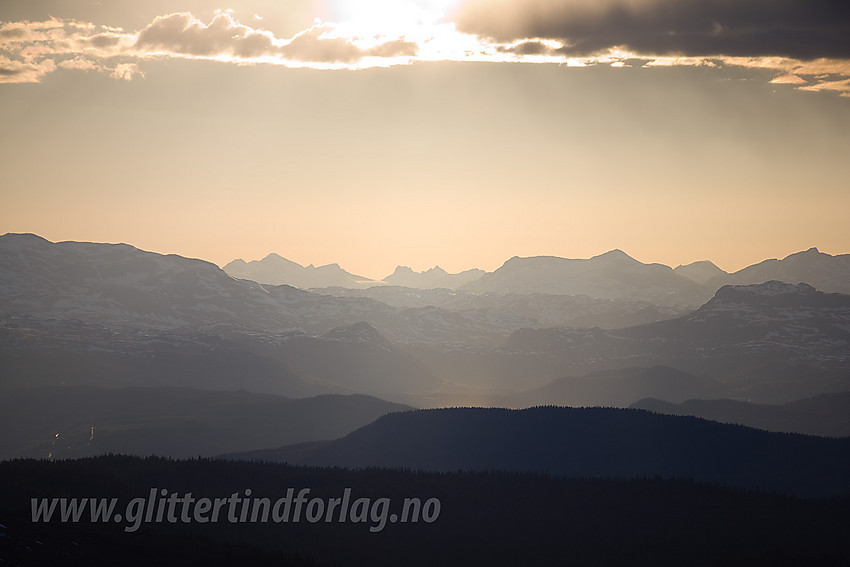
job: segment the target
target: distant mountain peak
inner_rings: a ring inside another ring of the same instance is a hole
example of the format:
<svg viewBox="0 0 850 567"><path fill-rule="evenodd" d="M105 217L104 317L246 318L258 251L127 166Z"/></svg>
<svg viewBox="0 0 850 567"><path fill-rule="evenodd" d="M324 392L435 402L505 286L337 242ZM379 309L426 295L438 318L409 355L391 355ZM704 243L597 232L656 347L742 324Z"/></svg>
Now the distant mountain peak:
<svg viewBox="0 0 850 567"><path fill-rule="evenodd" d="M486 272L476 269L467 270L456 274L450 274L438 265L423 272L417 272L407 266L399 265L392 274L382 280L387 284L417 289L435 289L439 288L456 289L483 276Z"/></svg>
<svg viewBox="0 0 850 567"><path fill-rule="evenodd" d="M406 266L398 265L395 269L393 273L390 277L395 276L393 275L411 274L416 273L410 267Z"/></svg>
<svg viewBox="0 0 850 567"><path fill-rule="evenodd" d="M710 292L694 282L675 274L670 267L659 264L644 264L618 249L587 259L576 259L547 256L524 258L512 258L497 270L462 288L465 291L480 293L569 295L573 296L584 295L598 299L621 299L650 302L656 305L696 308L710 298Z"/></svg>
<svg viewBox="0 0 850 567"><path fill-rule="evenodd" d="M26 249L32 249L45 248L52 245L49 241L37 235L29 233L7 233L1 237L4 248L11 250L22 251Z"/></svg>
<svg viewBox="0 0 850 567"><path fill-rule="evenodd" d="M692 281L699 284L705 284L711 280L728 274L709 260L701 260L685 265L679 265L673 271L677 274L687 278Z"/></svg>
<svg viewBox="0 0 850 567"><path fill-rule="evenodd" d="M425 272L426 274L439 275L445 275L448 273L438 265L432 268L431 268Z"/></svg>
<svg viewBox="0 0 850 567"><path fill-rule="evenodd" d="M31 233L10 233L3 234L1 238L7 241L26 241L39 242L43 243L50 244L50 241L38 235Z"/></svg>
<svg viewBox="0 0 850 567"><path fill-rule="evenodd" d="M806 282L822 292L850 294L850 254L832 255L821 252L816 246L809 249L791 254L780 260L772 259L747 267L727 276L712 281L712 283L745 284L753 284L775 280L787 282Z"/></svg>
<svg viewBox="0 0 850 567"><path fill-rule="evenodd" d="M614 249L609 251L591 258L592 259L620 260L627 260L636 261L636 260L620 249Z"/></svg>
<svg viewBox="0 0 850 567"><path fill-rule="evenodd" d="M699 260L701 261L696 261L686 265L679 265L676 269L682 268L693 267L698 267L713 268L719 271L723 271L712 262L713 261L707 260Z"/></svg>
<svg viewBox="0 0 850 567"><path fill-rule="evenodd" d="M828 256L830 255L821 253L817 247L811 247L809 249L791 254L785 257L782 261L796 258L817 257L822 255L824 256Z"/></svg>
<svg viewBox="0 0 850 567"><path fill-rule="evenodd" d="M279 264L283 264L301 267L298 263L294 262L283 257L276 253L270 253L257 263L263 263L267 264L272 263ZM256 262L248 262L252 264Z"/></svg>

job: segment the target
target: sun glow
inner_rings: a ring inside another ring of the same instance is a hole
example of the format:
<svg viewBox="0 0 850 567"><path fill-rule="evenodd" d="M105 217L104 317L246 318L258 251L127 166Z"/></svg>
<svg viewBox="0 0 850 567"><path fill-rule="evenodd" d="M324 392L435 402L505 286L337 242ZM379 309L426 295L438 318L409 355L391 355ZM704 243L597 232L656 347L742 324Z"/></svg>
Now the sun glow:
<svg viewBox="0 0 850 567"><path fill-rule="evenodd" d="M331 0L333 16L339 24L351 29L356 29L358 33L365 35L376 34L401 37L413 34L422 27L436 24L445 18L447 12L457 0Z"/></svg>
<svg viewBox="0 0 850 567"><path fill-rule="evenodd" d="M511 56L500 53L486 45L474 36L459 32L451 18L453 10L461 0L329 0L332 30L325 37L344 38L356 45L366 49L387 41L400 40L415 44L417 51L415 59L422 61L509 60ZM411 57L398 57L389 62L395 64L410 62ZM365 66L373 66L377 63L372 59L364 60Z"/></svg>

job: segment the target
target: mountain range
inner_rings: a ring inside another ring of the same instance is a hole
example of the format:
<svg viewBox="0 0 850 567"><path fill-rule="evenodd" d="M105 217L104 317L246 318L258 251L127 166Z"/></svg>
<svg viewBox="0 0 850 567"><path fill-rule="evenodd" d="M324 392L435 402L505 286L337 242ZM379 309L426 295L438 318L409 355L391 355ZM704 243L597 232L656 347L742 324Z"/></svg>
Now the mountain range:
<svg viewBox="0 0 850 567"><path fill-rule="evenodd" d="M673 268L660 264L643 264L621 250L613 250L588 259L572 259L549 256L511 258L494 272L472 269L451 275L438 266L423 272L415 272L407 266L398 266L393 273L382 280L373 280L347 272L335 264L316 268L312 266L304 267L272 253L262 260L249 262L238 259L224 266L224 271L234 277L272 285L285 284L304 289L318 288L365 289L386 285L417 289L447 289L481 293L511 294L582 295L598 299L617 299L648 302L667 307L696 308L707 300L723 285L741 285L761 283L773 280L795 283L805 282L822 291L850 294L850 254L834 255L824 254L814 247L779 259L769 259L729 274L707 259Z"/></svg>
<svg viewBox="0 0 850 567"><path fill-rule="evenodd" d="M305 396L332 393L365 393L423 406L486 401L519 407L537 403L626 406L648 396L672 402L721 397L777 403L848 389L850 304L846 295L822 293L805 284L765 283L747 286L723 286L703 306L689 312L644 301L581 296L415 289L391 285L359 290L331 288L318 293L236 279L208 262L141 251L130 246L70 242L54 244L31 234L0 237L0 301L0 348L8 375L0 389L56 384L177 386L216 389L242 388L288 396ZM582 262L542 260L536 279L549 269L580 271L579 282L623 266L610 288L617 288L633 272L649 274L636 282L654 282L654 277L679 282L685 278L660 266L645 266L618 252ZM479 282L521 275L523 259L516 259ZM810 251L768 266L795 265L807 257L822 263L833 257Z"/></svg>
<svg viewBox="0 0 850 567"><path fill-rule="evenodd" d="M745 286L725 286L694 311L633 299L602 299L583 296L414 289L390 285L361 290L327 288L319 293L237 279L208 262L141 251L131 246L68 242L55 244L33 235L0 236L0 350L6 377L0 385L2 390L61 385L112 386L176 386L219 390L242 389L288 396L364 393L422 407L476 403L522 407L535 403L627 406L649 396L676 403L695 398L725 397L764 403L781 403L850 388L850 295L820 293L809 285L771 282ZM646 266L617 251L587 261L516 259L474 283L521 278L524 265L540 267L527 282L542 281L549 271L575 272L576 285L585 285L594 278L611 277L607 290L620 290L635 276L633 289L656 290L659 281L676 282L683 294L697 285L663 266ZM802 255L823 262L841 258L810 251Z"/></svg>
<svg viewBox="0 0 850 567"><path fill-rule="evenodd" d="M729 274L715 265L714 263L708 260L704 260L685 265L678 265L674 270L675 273L685 277L694 282L701 285L705 285L712 280L721 276L728 276Z"/></svg>
<svg viewBox="0 0 850 567"><path fill-rule="evenodd" d="M417 289L456 289L485 275L484 270L472 269L456 274L450 274L438 266L422 272L416 272L406 266L398 266L393 273L382 280L375 280L347 272L337 264L333 264L317 267L310 265L306 267L284 258L277 254L272 253L262 259L246 262L241 259L234 260L223 267L224 271L235 278L249 280L268 285L288 285L302 289L337 287L347 289L361 289L384 285L400 286Z"/></svg>
<svg viewBox="0 0 850 567"><path fill-rule="evenodd" d="M752 564L754 542L764 564L845 564L846 499L850 496L850 294L838 293L846 259L812 250L729 275L707 261L675 268L641 263L616 250L590 259L514 258L493 273L398 270L384 282L369 282L336 266L302 268L277 257L259 267L282 266L301 279L273 285L229 273L206 261L147 252L125 244L52 243L36 235L0 236L0 477L16 491L5 491L0 537L23 563L37 547L48 564L67 562L72 555L88 565L126 553L121 524L33 524L28 494L143 495L153 486L220 496L250 487L273 497L287 486L315 488L312 496L338 495L346 486L373 498L439 497L444 513L434 524L388 523L380 535L357 523L222 524L173 533L172 526L144 526L145 549L181 548L192 533L225 543L206 562L223 564L247 542L262 549L255 563L332 564L558 564L584 558L579 564L630 564L651 545L649 564L683 565L680 543L699 561L726 565L731 544L738 564ZM409 549L436 549L409 562ZM163 458L98 457L116 453ZM759 278L778 274L791 281Z"/></svg>
<svg viewBox="0 0 850 567"><path fill-rule="evenodd" d="M367 298L341 298L303 291L290 286L264 286L252 281L233 278L211 263L174 256L165 256L139 250L131 246L68 242L54 244L34 235L7 235L0 238L0 261L5 268L0 274L0 313L45 319L72 320L108 327L165 330L196 328L208 331L217 325L264 333L289 333L298 331L319 336L336 327L367 321L393 340L405 342L450 342L469 340L491 343L501 342L515 329L539 324L532 319L493 309L443 310L429 307L401 309Z"/></svg>

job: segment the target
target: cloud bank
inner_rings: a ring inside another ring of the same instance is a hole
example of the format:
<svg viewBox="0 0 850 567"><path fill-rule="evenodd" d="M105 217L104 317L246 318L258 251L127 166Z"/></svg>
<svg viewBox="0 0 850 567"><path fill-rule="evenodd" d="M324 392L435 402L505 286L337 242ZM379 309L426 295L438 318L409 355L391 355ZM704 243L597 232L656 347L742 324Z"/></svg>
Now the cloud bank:
<svg viewBox="0 0 850 567"><path fill-rule="evenodd" d="M271 32L246 25L235 20L230 12L224 10L205 23L189 13L175 13L155 18L149 25L136 32L88 23L56 19L40 22L0 22L0 82L38 82L45 75L60 68L109 73L113 77L128 80L140 75L139 62L151 59L174 58L207 59L240 64L267 63L295 67L336 68L355 68L409 63L417 54L417 44L398 37L361 37L339 34L336 24L320 22L290 38L278 38Z"/></svg>
<svg viewBox="0 0 850 567"><path fill-rule="evenodd" d="M343 37L336 34L334 25L319 23L289 39L278 39L270 32L253 28L235 21L226 11L215 16L208 25L188 13L178 13L156 18L153 22L139 33L133 47L139 56L161 55L166 56L184 56L250 62L256 60L294 65L353 65L371 58L410 58L416 54L417 46L409 41L386 39L369 48L361 47L358 37Z"/></svg>
<svg viewBox="0 0 850 567"><path fill-rule="evenodd" d="M322 69L351 69L408 64L418 61L476 61L653 67L693 65L730 66L770 70L775 73L771 82L805 90L850 95L850 3L845 0L546 0L462 0L450 11L432 19L410 18L405 27L386 26L379 31L361 22L317 22L287 39L259 27L262 19L254 17L251 26L237 21L231 11L218 11L207 23L187 11L160 16L138 31L70 20L0 22L0 83L37 82L58 69L103 73L122 81L141 77L145 60L174 58L211 60L235 64L265 64Z"/></svg>

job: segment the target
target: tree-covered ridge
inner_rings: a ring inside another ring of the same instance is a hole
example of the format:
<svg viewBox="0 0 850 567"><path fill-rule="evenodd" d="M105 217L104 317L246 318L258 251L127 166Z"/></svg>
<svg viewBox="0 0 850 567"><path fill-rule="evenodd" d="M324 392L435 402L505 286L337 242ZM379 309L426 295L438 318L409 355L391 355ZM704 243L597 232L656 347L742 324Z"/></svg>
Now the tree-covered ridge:
<svg viewBox="0 0 850 567"><path fill-rule="evenodd" d="M137 564L143 542L148 558L162 565L185 564L187 542L209 564L227 564L235 552L255 554L256 564L309 565L308 560L337 565L654 565L846 565L850 558L848 499L810 500L676 479L636 478L628 480L582 479L565 480L538 474L482 472L427 473L384 469L354 471L260 463L110 456L59 462L23 460L0 462L0 481L16 488L0 494L0 507L4 512L4 555L29 565L24 546L37 547L42 564L63 562L62 554L73 548L77 564ZM371 533L363 523L288 523L146 524L137 533L125 533L120 524L33 524L30 520L30 497L111 497L123 502L147 494L151 487L215 498L250 488L255 496L282 497L288 488L310 487L312 495L332 497L349 487L359 496L376 498L435 497L440 499L442 512L435 523L393 523L380 533Z"/></svg>

